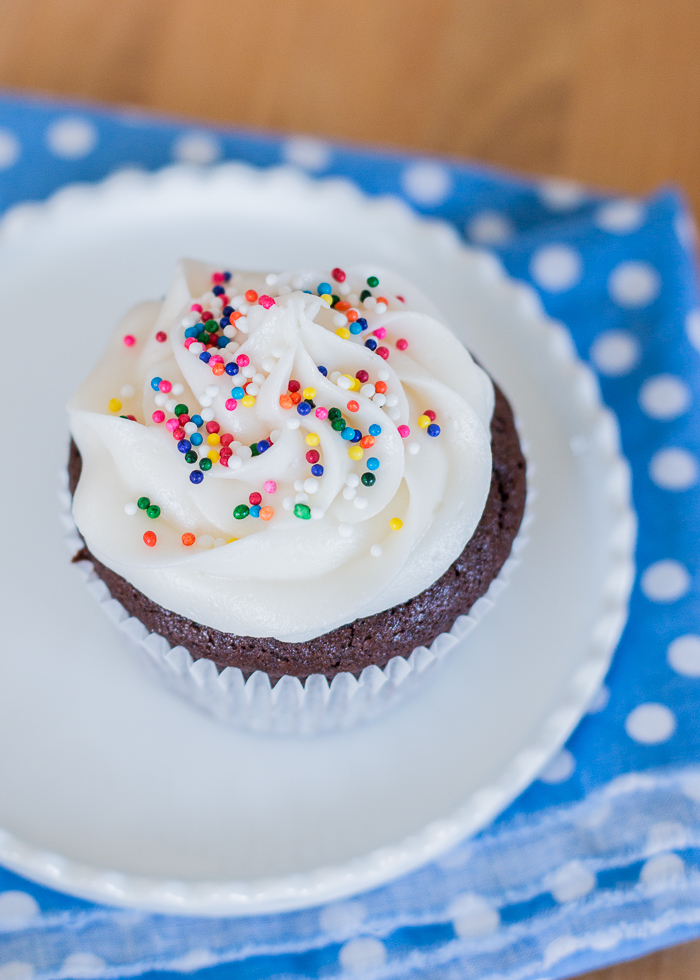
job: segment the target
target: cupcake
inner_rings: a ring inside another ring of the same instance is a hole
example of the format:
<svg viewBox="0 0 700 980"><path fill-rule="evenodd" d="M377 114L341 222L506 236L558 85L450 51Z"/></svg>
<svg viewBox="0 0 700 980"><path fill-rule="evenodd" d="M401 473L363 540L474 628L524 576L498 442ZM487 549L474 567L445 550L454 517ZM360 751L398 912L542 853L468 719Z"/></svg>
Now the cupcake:
<svg viewBox="0 0 700 980"><path fill-rule="evenodd" d="M128 615L141 623L160 662L192 687L199 704L239 723L256 725L251 691L267 688L268 713L291 696L300 731L335 726L338 712L330 710L335 689L347 723L349 699L363 702L362 715L390 701L386 689L408 688L403 676L420 673L421 652L450 630L487 591L507 559L522 520L526 493L525 464L508 401L418 290L393 272L362 266L270 274L222 270L186 259L179 264L165 301L140 304L119 325L99 363L69 403L71 439L69 473L73 517L84 545L73 560L87 560ZM303 719L313 689L316 724Z"/></svg>

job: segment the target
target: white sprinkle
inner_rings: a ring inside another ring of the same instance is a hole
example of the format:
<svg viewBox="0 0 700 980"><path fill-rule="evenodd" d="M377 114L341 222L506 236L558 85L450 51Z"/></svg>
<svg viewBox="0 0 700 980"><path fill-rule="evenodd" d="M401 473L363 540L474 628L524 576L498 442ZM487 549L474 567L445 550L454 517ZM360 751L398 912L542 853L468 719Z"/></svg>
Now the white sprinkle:
<svg viewBox="0 0 700 980"><path fill-rule="evenodd" d="M377 302L375 306L375 314L382 314L386 312L388 308L386 303L381 302Z"/></svg>
<svg viewBox="0 0 700 980"><path fill-rule="evenodd" d="M181 320L181 326L186 329L193 326L198 322L199 318L197 313L190 313Z"/></svg>
<svg viewBox="0 0 700 980"><path fill-rule="evenodd" d="M360 484L360 479L357 473L351 471L346 478L346 485L349 487L356 487Z"/></svg>
<svg viewBox="0 0 700 980"><path fill-rule="evenodd" d="M236 342L232 341L226 345L226 350L232 353L236 352L240 348L240 344Z"/></svg>
<svg viewBox="0 0 700 980"><path fill-rule="evenodd" d="M208 396L212 398L216 397L220 393L220 389L218 385L211 384L206 387L205 392Z"/></svg>
<svg viewBox="0 0 700 980"><path fill-rule="evenodd" d="M392 408L397 406L399 401L397 394L390 394L386 396L386 403L387 407Z"/></svg>
<svg viewBox="0 0 700 980"><path fill-rule="evenodd" d="M373 544L370 549L370 553L372 556L377 558L382 556L383 552L383 547L379 544Z"/></svg>
<svg viewBox="0 0 700 980"><path fill-rule="evenodd" d="M184 386L180 383L175 383L172 387L171 391L174 396L181 396L184 392Z"/></svg>
<svg viewBox="0 0 700 980"><path fill-rule="evenodd" d="M167 411L173 413L178 403L176 400L172 398L168 398L165 403L165 407Z"/></svg>
<svg viewBox="0 0 700 980"><path fill-rule="evenodd" d="M386 411L387 416L393 421L397 421L400 419L401 413L398 408L388 408Z"/></svg>
<svg viewBox="0 0 700 980"><path fill-rule="evenodd" d="M249 312L250 306L244 301L239 306L238 310L242 315L241 319L246 317L244 316Z"/></svg>
<svg viewBox="0 0 700 980"><path fill-rule="evenodd" d="M278 358L282 357L285 352L286 348L283 346L279 345L272 348L271 353L272 357ZM263 361L263 367L266 365Z"/></svg>
<svg viewBox="0 0 700 980"><path fill-rule="evenodd" d="M252 379L256 372L256 368L252 364L248 364L242 368L241 372L244 377Z"/></svg>
<svg viewBox="0 0 700 980"><path fill-rule="evenodd" d="M356 496L354 499L354 505L357 509L361 510L365 509L368 505L368 498L360 496Z"/></svg>
<svg viewBox="0 0 700 980"><path fill-rule="evenodd" d="M245 303L245 296L241 294L236 294L230 301L230 305L234 307L235 309L239 309L240 306Z"/></svg>
<svg viewBox="0 0 700 980"><path fill-rule="evenodd" d="M336 381L337 386L345 390L350 390L352 387L352 382L349 378L342 374Z"/></svg>
<svg viewBox="0 0 700 980"><path fill-rule="evenodd" d="M241 448L242 444L240 441L235 440L230 444L229 448L233 451L231 452L236 453L239 448Z"/></svg>
<svg viewBox="0 0 700 980"><path fill-rule="evenodd" d="M199 546L206 548L212 547L214 543L214 539L212 535L204 534L197 537L196 542Z"/></svg>
<svg viewBox="0 0 700 980"><path fill-rule="evenodd" d="M133 516L137 513L138 509L137 504L133 502L129 502L125 504L124 509L125 513L129 516Z"/></svg>
<svg viewBox="0 0 700 980"><path fill-rule="evenodd" d="M250 383L246 389L246 394L253 396L257 396L261 390L258 384Z"/></svg>
<svg viewBox="0 0 700 980"><path fill-rule="evenodd" d="M236 320L235 323L237 330L246 335L249 331L249 325L248 320L246 316L242 316Z"/></svg>
<svg viewBox="0 0 700 980"><path fill-rule="evenodd" d="M278 281L278 275L273 273L269 273L266 277L265 281L268 286L274 286Z"/></svg>
<svg viewBox="0 0 700 980"><path fill-rule="evenodd" d="M338 527L338 532L341 537L348 538L353 535L353 526L342 522Z"/></svg>
<svg viewBox="0 0 700 980"><path fill-rule="evenodd" d="M224 328L223 332L224 336L231 340L233 339L236 333L236 328L229 324Z"/></svg>
<svg viewBox="0 0 700 980"><path fill-rule="evenodd" d="M261 364L262 370L266 373L272 371L275 366L275 360L271 358L264 358Z"/></svg>
<svg viewBox="0 0 700 980"><path fill-rule="evenodd" d="M125 399L132 398L135 394L135 390L132 386L127 384L123 386L120 390L120 396Z"/></svg>
<svg viewBox="0 0 700 980"><path fill-rule="evenodd" d="M322 508L318 507L313 507L310 509L311 517L312 519L319 520L325 516L325 512Z"/></svg>
<svg viewBox="0 0 700 980"><path fill-rule="evenodd" d="M373 296L369 296L363 301L363 305L368 309L372 309L377 306L377 301Z"/></svg>
<svg viewBox="0 0 700 980"><path fill-rule="evenodd" d="M298 479L294 481L294 489L297 493L302 491L304 487L303 488L304 481L300 479Z"/></svg>
<svg viewBox="0 0 700 980"><path fill-rule="evenodd" d="M347 486L343 490L343 498L347 500L352 500L357 496L357 491L355 487Z"/></svg>
<svg viewBox="0 0 700 980"><path fill-rule="evenodd" d="M292 417L287 420L286 425L288 429L295 430L300 427L301 419Z"/></svg>
<svg viewBox="0 0 700 980"><path fill-rule="evenodd" d="M201 305L206 306L210 305L217 298L213 292L209 291L203 295L200 301Z"/></svg>
<svg viewBox="0 0 700 980"><path fill-rule="evenodd" d="M412 455L416 455L420 450L420 444L416 442L412 442L408 444L408 452Z"/></svg>
<svg viewBox="0 0 700 980"><path fill-rule="evenodd" d="M243 461L237 454L229 458L228 469L231 470L237 470L243 465Z"/></svg>
<svg viewBox="0 0 700 980"><path fill-rule="evenodd" d="M318 492L319 486L318 480L314 477L310 477L305 480L303 484L303 488L306 493L312 495Z"/></svg>
<svg viewBox="0 0 700 980"><path fill-rule="evenodd" d="M332 383L336 384L339 377L340 379L341 373L337 371L335 371L330 374L329 379Z"/></svg>
<svg viewBox="0 0 700 980"><path fill-rule="evenodd" d="M386 397L383 393L378 393L373 396L372 401L380 407L384 406L386 402Z"/></svg>
<svg viewBox="0 0 700 980"><path fill-rule="evenodd" d="M294 507L294 498L290 497L285 497L282 502L283 508L288 511L292 511Z"/></svg>
<svg viewBox="0 0 700 980"><path fill-rule="evenodd" d="M372 398L375 393L375 388L373 384L368 383L361 386L360 390L360 394L368 398Z"/></svg>
<svg viewBox="0 0 700 980"><path fill-rule="evenodd" d="M249 460L252 456L252 451L249 446L243 445L236 449L236 454L239 458L243 460Z"/></svg>
<svg viewBox="0 0 700 980"><path fill-rule="evenodd" d="M296 504L300 503L307 504L308 502L308 496L305 492L301 492L296 494L294 500Z"/></svg>
<svg viewBox="0 0 700 980"><path fill-rule="evenodd" d="M212 398L205 394L202 394L198 399L200 405L204 408L208 408L212 403Z"/></svg>
<svg viewBox="0 0 700 980"><path fill-rule="evenodd" d="M204 407L204 409L199 413L205 422L213 420L215 415L214 410L208 407Z"/></svg>
<svg viewBox="0 0 700 980"><path fill-rule="evenodd" d="M270 440L273 443L277 442L281 435L281 430L276 429L271 431L269 436Z"/></svg>
<svg viewBox="0 0 700 980"><path fill-rule="evenodd" d="M348 321L347 317L342 313L336 313L333 317L333 325L339 328L345 326Z"/></svg>
<svg viewBox="0 0 700 980"><path fill-rule="evenodd" d="M155 397L155 404L159 407L164 407L167 401L169 400L167 395L163 393L159 392Z"/></svg>
<svg viewBox="0 0 700 980"><path fill-rule="evenodd" d="M190 421L185 424L184 427L186 434L191 434L197 430L196 424Z"/></svg>
<svg viewBox="0 0 700 980"><path fill-rule="evenodd" d="M354 293L347 294L347 300L353 308L359 306L359 300L358 295Z"/></svg>
<svg viewBox="0 0 700 980"><path fill-rule="evenodd" d="M226 544L226 540L224 538L218 537L213 541L213 547L215 548L220 547Z"/></svg>
<svg viewBox="0 0 700 980"><path fill-rule="evenodd" d="M338 294L342 296L348 296L350 292L351 288L349 284L346 282L338 285L337 290Z"/></svg>
<svg viewBox="0 0 700 980"><path fill-rule="evenodd" d="M263 373L258 372L253 375L252 379L255 384L260 385L265 381L265 377Z"/></svg>
<svg viewBox="0 0 700 980"><path fill-rule="evenodd" d="M378 379L384 381L388 381L390 377L390 371L386 368L382 366L377 373Z"/></svg>
<svg viewBox="0 0 700 980"><path fill-rule="evenodd" d="M199 356L198 355L204 351L204 345L199 342L195 342L188 347L190 354Z"/></svg>

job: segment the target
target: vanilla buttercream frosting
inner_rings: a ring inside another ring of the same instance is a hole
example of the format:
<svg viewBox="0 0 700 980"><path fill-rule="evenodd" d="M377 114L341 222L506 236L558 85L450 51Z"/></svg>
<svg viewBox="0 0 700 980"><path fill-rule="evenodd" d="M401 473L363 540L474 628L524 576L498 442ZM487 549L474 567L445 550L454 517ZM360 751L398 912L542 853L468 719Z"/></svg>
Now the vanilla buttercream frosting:
<svg viewBox="0 0 700 980"><path fill-rule="evenodd" d="M300 642L407 601L435 582L461 553L480 520L489 490L492 469L490 427L495 395L491 381L418 290L395 274L371 266L272 274L226 271L185 259L178 266L166 300L137 305L118 326L99 363L69 403L71 433L82 456L82 472L73 500L73 517L92 554L155 602L208 627L239 635Z"/></svg>

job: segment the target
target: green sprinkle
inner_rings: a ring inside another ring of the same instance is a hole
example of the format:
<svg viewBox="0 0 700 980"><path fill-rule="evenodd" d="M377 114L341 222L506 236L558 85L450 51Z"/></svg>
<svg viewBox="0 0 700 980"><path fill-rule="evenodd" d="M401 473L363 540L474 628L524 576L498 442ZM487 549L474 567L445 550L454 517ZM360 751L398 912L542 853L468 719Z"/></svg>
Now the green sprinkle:
<svg viewBox="0 0 700 980"><path fill-rule="evenodd" d="M340 297L334 294L332 294L331 299L331 307L335 307L336 304L340 301Z"/></svg>
<svg viewBox="0 0 700 980"><path fill-rule="evenodd" d="M199 466L202 471L207 471L211 469L213 464L212 465L212 460L207 457L200 459Z"/></svg>
<svg viewBox="0 0 700 980"><path fill-rule="evenodd" d="M150 505L150 498L143 496L138 499L137 504L138 508L142 510L147 510Z"/></svg>
<svg viewBox="0 0 700 980"><path fill-rule="evenodd" d="M174 415L178 417L184 414L188 414L188 406L181 403L175 406Z"/></svg>
<svg viewBox="0 0 700 980"><path fill-rule="evenodd" d="M310 519L311 514L310 509L307 504L297 503L294 508L294 515L298 518L306 520Z"/></svg>
<svg viewBox="0 0 700 980"><path fill-rule="evenodd" d="M364 486L369 487L374 485L376 481L376 478L374 474L370 472L365 472L361 477L361 481Z"/></svg>
<svg viewBox="0 0 700 980"><path fill-rule="evenodd" d="M152 519L156 519L160 516L161 510L158 505L152 505L147 508L146 512L148 517Z"/></svg>
<svg viewBox="0 0 700 980"><path fill-rule="evenodd" d="M189 450L184 456L185 460L188 464L192 464L196 462L198 458L198 454L193 450Z"/></svg>
<svg viewBox="0 0 700 980"><path fill-rule="evenodd" d="M339 432L343 431L346 427L347 423L343 418L335 418L331 424L333 429Z"/></svg>
<svg viewBox="0 0 700 980"><path fill-rule="evenodd" d="M260 455L259 451L257 447L257 443L254 443L250 445L251 452L253 457Z"/></svg>
<svg viewBox="0 0 700 980"><path fill-rule="evenodd" d="M379 279L375 276L370 276L367 280L367 285L373 288L379 286Z"/></svg>
<svg viewBox="0 0 700 980"><path fill-rule="evenodd" d="M341 417L341 413L340 409L336 408L331 408L328 413L328 418L332 421Z"/></svg>
<svg viewBox="0 0 700 980"><path fill-rule="evenodd" d="M249 514L249 508L246 504L242 504L236 506L233 512L234 519L240 520L245 519Z"/></svg>
<svg viewBox="0 0 700 980"><path fill-rule="evenodd" d="M364 302L364 300L372 295L370 291L371 290L365 289L361 292L360 298L360 302Z"/></svg>

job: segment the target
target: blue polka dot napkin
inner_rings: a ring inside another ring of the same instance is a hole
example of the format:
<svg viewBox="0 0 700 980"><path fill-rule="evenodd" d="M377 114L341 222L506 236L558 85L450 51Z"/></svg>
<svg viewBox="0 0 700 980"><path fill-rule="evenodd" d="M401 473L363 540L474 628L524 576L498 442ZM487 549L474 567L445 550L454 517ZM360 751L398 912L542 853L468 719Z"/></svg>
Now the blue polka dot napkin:
<svg viewBox="0 0 700 980"><path fill-rule="evenodd" d="M624 449L632 464L634 501L639 515L638 576L631 602L631 615L604 689L563 750L528 790L488 829L435 862L374 892L321 908L243 919L198 919L151 915L98 906L51 891L0 869L0 979L190 974L214 978L329 978L345 975L397 978L535 980L564 977L700 935L700 593L698 586L700 514L700 313L693 224L682 198L671 190L637 200L604 196L558 180L532 181L465 164L247 132L197 128L128 111L108 111L8 96L0 99L0 211L24 200L40 200L67 182L99 180L120 167L155 169L176 160L205 165L229 158L264 167L286 162L319 176L338 175L351 179L368 194L398 194L420 212L451 222L468 241L495 250L511 274L536 286L549 313L568 324L581 357L597 371L605 400L619 418Z"/></svg>

